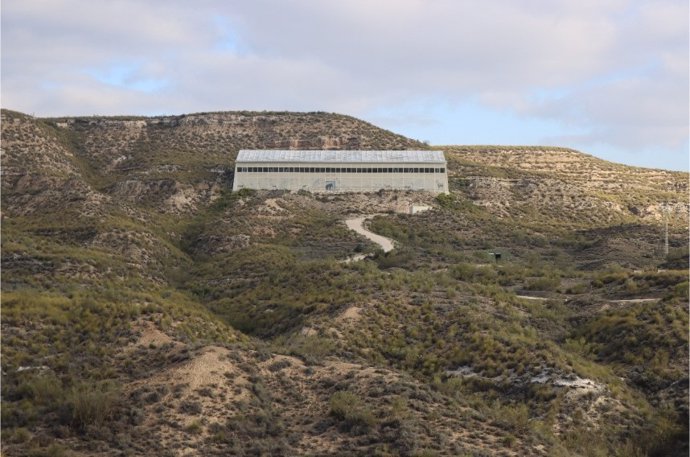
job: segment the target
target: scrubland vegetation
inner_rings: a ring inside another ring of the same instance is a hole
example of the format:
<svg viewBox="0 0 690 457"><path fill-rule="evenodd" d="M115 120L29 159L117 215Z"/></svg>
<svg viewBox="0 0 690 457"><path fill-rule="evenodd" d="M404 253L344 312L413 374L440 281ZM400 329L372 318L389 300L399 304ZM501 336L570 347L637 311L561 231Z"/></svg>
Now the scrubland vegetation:
<svg viewBox="0 0 690 457"><path fill-rule="evenodd" d="M664 256L657 201L682 200L687 175L613 165L566 149L448 147L452 194L435 197L401 192L349 197L227 190L233 151L240 147L347 146L374 148L421 147L416 143L349 118L323 114L247 113L195 115L190 117L37 120L3 110L3 138L2 335L2 455L431 455L687 456L688 396L688 283L687 218L671 216L670 255ZM345 227L342 219L351 213L376 214L368 227L395 240L398 248L386 254ZM434 210L412 216L391 210L409 200L432 205ZM344 263L354 253L368 253L366 260Z"/></svg>

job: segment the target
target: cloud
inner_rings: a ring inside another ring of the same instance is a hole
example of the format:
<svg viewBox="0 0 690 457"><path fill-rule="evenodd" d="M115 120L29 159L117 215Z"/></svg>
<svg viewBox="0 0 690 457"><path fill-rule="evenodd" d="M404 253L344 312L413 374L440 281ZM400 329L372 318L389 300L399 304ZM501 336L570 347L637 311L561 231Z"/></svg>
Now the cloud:
<svg viewBox="0 0 690 457"><path fill-rule="evenodd" d="M558 124L562 140L578 138L578 144L606 144L621 148L675 147L688 139L688 4L679 0L636 1L632 0L497 0L489 3L478 0L399 0L328 2L314 0L196 1L171 0L164 2L121 0L90 2L82 0L7 0L2 3L2 105L42 115L75 114L163 113L239 109L326 110L385 120L385 127L405 129L416 123L444 128L443 109L425 109L427 103L443 103L471 116L470 105L485 113L491 111L539 134L538 126ZM447 131L436 135L447 139Z"/></svg>

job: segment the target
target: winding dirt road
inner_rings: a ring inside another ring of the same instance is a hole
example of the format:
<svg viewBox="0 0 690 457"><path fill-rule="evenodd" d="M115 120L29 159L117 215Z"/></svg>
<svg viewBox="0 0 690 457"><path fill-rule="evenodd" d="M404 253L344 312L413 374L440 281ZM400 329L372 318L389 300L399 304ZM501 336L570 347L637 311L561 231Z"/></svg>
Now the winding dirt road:
<svg viewBox="0 0 690 457"><path fill-rule="evenodd" d="M376 215L369 215L365 216L344 220L348 228L362 235L381 246L384 252L388 252L394 249L394 245L393 240L374 233L364 228L363 224L365 220L373 217Z"/></svg>

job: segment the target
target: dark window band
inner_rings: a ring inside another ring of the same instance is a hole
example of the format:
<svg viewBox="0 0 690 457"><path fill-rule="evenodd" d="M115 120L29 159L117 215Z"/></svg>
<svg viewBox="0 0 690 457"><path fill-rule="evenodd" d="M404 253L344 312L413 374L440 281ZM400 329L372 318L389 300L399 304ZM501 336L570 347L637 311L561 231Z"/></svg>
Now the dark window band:
<svg viewBox="0 0 690 457"><path fill-rule="evenodd" d="M237 172L242 173L246 172L257 173L347 173L446 173L445 168L419 168L415 167L379 168L351 168L329 167L325 168L319 167L237 167Z"/></svg>

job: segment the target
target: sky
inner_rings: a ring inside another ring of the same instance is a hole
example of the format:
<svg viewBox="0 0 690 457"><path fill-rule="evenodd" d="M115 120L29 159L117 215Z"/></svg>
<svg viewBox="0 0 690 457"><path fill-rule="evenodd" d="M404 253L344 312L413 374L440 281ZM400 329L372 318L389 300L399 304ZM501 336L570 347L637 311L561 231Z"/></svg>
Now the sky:
<svg viewBox="0 0 690 457"><path fill-rule="evenodd" d="M547 145L571 147L613 162L675 170L689 170L689 13L687 0L159 0L2 0L1 7L0 103L2 107L40 116L83 115L153 115L236 110L327 111L351 115L406 136L436 145L466 144Z"/></svg>

